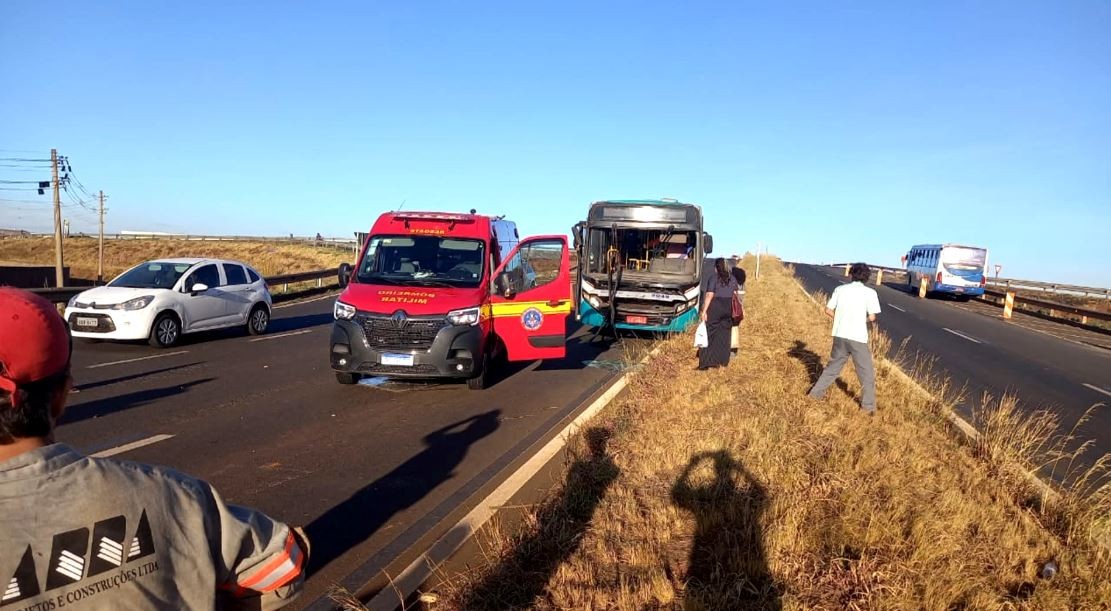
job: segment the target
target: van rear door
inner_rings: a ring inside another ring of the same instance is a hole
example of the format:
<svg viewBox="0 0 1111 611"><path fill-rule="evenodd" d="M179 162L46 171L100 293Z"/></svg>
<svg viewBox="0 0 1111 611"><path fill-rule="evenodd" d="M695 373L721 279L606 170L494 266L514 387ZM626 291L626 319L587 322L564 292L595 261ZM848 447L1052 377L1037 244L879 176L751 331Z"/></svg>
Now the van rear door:
<svg viewBox="0 0 1111 611"><path fill-rule="evenodd" d="M566 355L567 319L572 310L569 253L567 239L563 236L537 236L523 240L503 261L495 273L490 306L494 330L506 346L509 360L517 361L562 358Z"/></svg>

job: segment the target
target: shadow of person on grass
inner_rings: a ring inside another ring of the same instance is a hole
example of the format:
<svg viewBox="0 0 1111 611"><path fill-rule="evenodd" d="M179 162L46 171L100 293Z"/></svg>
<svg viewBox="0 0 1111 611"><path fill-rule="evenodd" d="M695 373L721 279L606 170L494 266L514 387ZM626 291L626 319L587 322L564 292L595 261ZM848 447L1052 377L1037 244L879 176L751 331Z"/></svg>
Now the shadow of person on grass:
<svg viewBox="0 0 1111 611"><path fill-rule="evenodd" d="M724 449L694 455L672 489L672 498L675 505L693 513L697 523L685 578L685 607L703 609L781 609L780 591L767 566L762 531L762 518L769 502L766 488ZM692 483L692 478L704 463L710 463L714 474L713 479L702 483Z"/></svg>
<svg viewBox="0 0 1111 611"><path fill-rule="evenodd" d="M818 381L823 369L823 365L821 357L816 353L808 348L807 344L800 340L795 340L792 348L787 351L788 356L794 358L804 365L807 371L810 386L812 386Z"/></svg>
<svg viewBox="0 0 1111 611"><path fill-rule="evenodd" d="M395 515L417 503L438 486L451 478L473 444L495 432L499 426L500 410L494 409L446 426L426 435L423 440L426 448L390 472L359 490L346 500L327 511L305 526L305 532L313 545L308 574L314 574L345 553L368 539Z"/></svg>
<svg viewBox="0 0 1111 611"><path fill-rule="evenodd" d="M542 595L555 570L576 551L597 507L620 472L605 448L612 432L605 428L593 427L584 432L589 452L575 458L569 470L564 487L556 497L544 503L535 517L535 526L479 585L471 590L461 608L470 609L501 609L533 607L535 599Z"/></svg>

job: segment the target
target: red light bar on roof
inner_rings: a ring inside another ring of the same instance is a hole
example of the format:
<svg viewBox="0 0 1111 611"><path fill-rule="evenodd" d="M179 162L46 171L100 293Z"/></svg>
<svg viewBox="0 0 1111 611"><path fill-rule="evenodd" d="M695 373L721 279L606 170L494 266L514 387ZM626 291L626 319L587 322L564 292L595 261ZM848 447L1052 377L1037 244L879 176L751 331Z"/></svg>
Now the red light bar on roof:
<svg viewBox="0 0 1111 611"><path fill-rule="evenodd" d="M473 215L453 213L419 212L399 212L394 214L394 218L400 220L412 220L454 222L474 222Z"/></svg>

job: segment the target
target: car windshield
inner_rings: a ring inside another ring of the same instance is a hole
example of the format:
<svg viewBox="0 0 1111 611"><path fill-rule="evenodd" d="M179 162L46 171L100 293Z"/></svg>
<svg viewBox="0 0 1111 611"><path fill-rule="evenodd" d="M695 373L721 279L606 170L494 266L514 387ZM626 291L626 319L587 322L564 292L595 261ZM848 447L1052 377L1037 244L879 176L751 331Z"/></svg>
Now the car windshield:
<svg viewBox="0 0 1111 611"><path fill-rule="evenodd" d="M192 265L184 263L148 262L128 270L107 284L112 287L141 288L153 289L157 288L172 289L179 279Z"/></svg>
<svg viewBox="0 0 1111 611"><path fill-rule="evenodd" d="M485 257L485 244L480 240L455 238L439 236L372 236L358 270L357 278L360 283L425 286L478 287L482 281Z"/></svg>

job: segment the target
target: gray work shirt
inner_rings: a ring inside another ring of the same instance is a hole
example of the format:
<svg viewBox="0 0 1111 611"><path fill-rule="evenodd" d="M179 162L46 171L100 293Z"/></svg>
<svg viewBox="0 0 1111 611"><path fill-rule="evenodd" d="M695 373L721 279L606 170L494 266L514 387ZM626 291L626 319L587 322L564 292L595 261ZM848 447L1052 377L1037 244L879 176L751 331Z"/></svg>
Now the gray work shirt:
<svg viewBox="0 0 1111 611"><path fill-rule="evenodd" d="M169 468L84 456L64 444L51 444L0 463L0 607L5 611L34 611L66 608L85 609L162 609L278 608L293 600L303 584L303 553L288 527L255 510L226 504L209 484Z"/></svg>

